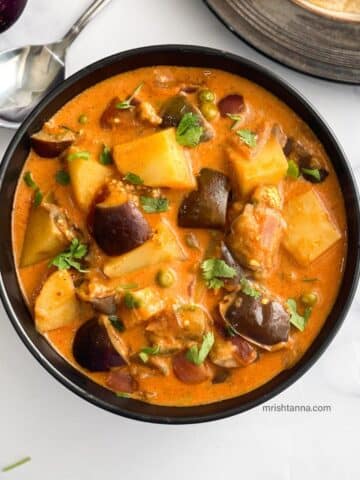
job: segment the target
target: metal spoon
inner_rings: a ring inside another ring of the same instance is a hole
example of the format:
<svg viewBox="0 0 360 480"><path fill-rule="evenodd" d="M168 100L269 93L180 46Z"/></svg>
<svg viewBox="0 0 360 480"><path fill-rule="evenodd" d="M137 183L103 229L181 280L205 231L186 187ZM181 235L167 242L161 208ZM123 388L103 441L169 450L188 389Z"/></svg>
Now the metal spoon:
<svg viewBox="0 0 360 480"><path fill-rule="evenodd" d="M65 78L65 59L67 49L82 30L110 0L95 0L68 31L61 41L44 45L35 45L12 49L0 53L0 127L17 128L28 114L46 93Z"/></svg>

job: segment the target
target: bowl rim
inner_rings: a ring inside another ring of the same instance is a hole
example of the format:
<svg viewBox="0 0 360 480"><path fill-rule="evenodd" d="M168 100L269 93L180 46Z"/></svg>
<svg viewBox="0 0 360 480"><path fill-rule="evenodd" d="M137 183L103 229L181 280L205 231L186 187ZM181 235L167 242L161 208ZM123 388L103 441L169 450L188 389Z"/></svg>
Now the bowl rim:
<svg viewBox="0 0 360 480"><path fill-rule="evenodd" d="M56 379L71 391L94 405L127 418L153 423L168 424L192 424L222 419L244 412L268 401L283 391L305 374L324 352L336 335L347 314L355 294L360 272L360 232L357 231L356 260L354 273L348 293L340 308L340 313L335 322L326 334L318 348L305 360L300 359L294 367L295 371L268 392L237 406L211 413L206 413L199 415L186 414L182 416L158 415L134 412L126 408L126 404L121 404L120 398L117 406L95 396L62 373L43 353L40 348L29 337L15 311L9 298L2 271L2 265L0 265L0 297L6 312L19 337L31 353L46 370ZM360 224L360 205L357 185L350 165L334 133L314 107L291 85L268 69L250 60L226 51L200 46L176 44L165 44L142 47L119 52L99 60L77 71L47 94L41 101L30 113L18 129L7 148L0 166L0 193L4 186L4 177L15 151L34 120L42 110L61 94L80 80L97 71L131 57L148 53L166 53L174 55L181 53L226 57L230 61L265 77L271 82L292 97L314 118L326 135L335 145L340 163L352 187L356 220ZM165 407L169 410L186 411L194 407ZM183 65L180 55L179 61L171 65ZM224 402L216 402L209 405L220 405ZM326 325L326 320L323 326L313 343ZM330 315L336 303L336 299L334 304L328 316ZM159 405L158 409L164 408ZM20 290L18 279L17 284ZM126 71L134 70L130 68ZM277 95L270 90L272 94Z"/></svg>

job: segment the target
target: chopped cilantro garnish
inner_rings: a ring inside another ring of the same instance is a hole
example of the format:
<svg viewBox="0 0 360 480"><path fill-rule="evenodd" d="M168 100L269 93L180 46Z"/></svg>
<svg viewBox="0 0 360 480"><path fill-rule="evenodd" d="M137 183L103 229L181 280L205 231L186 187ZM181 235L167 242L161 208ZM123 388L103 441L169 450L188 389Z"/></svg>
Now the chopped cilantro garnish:
<svg viewBox="0 0 360 480"><path fill-rule="evenodd" d="M74 152L67 155L67 159L68 161L72 161L76 159L83 159L88 160L90 157L90 153L87 151L81 151L77 152Z"/></svg>
<svg viewBox="0 0 360 480"><path fill-rule="evenodd" d="M290 298L290 299L287 300L286 304L289 310L290 316L290 323L295 326L295 327L301 331L304 331L305 328L308 320L311 314L312 310L309 306L305 310L304 315L300 315L297 311L297 305L296 300Z"/></svg>
<svg viewBox="0 0 360 480"><path fill-rule="evenodd" d="M242 292L247 295L255 298L256 299L260 297L261 295L261 293L255 288L253 286L249 280L245 278L243 278L240 280L241 290Z"/></svg>
<svg viewBox="0 0 360 480"><path fill-rule="evenodd" d="M40 205L42 201L43 197L43 195L40 189L34 180L30 171L28 171L24 174L23 179L26 185L33 190L34 190L34 198L33 202L36 207Z"/></svg>
<svg viewBox="0 0 360 480"><path fill-rule="evenodd" d="M186 352L186 356L187 360L196 365L201 365L205 360L214 344L215 340L213 332L209 332L204 335L202 343L199 350L197 345L191 346L189 350Z"/></svg>
<svg viewBox="0 0 360 480"><path fill-rule="evenodd" d="M242 119L242 116L238 114L234 114L228 113L226 114L232 121L233 119L233 123L231 127L231 130L236 130L240 123Z"/></svg>
<svg viewBox="0 0 360 480"><path fill-rule="evenodd" d="M123 180L134 185L142 185L144 182L144 180L139 176L131 172L128 172L123 178Z"/></svg>
<svg viewBox="0 0 360 480"><path fill-rule="evenodd" d="M241 139L243 143L244 143L251 148L255 147L257 143L257 134L247 129L240 129L235 132Z"/></svg>
<svg viewBox="0 0 360 480"><path fill-rule="evenodd" d="M140 350L139 355L140 359L144 362L142 363L147 363L149 359L149 356L154 355L158 355L160 352L160 347L157 345L150 347L145 347Z"/></svg>
<svg viewBox="0 0 360 480"><path fill-rule="evenodd" d="M293 179L297 179L300 175L299 167L297 163L293 160L290 159L288 162L287 176Z"/></svg>
<svg viewBox="0 0 360 480"><path fill-rule="evenodd" d="M60 171L56 172L55 177L57 183L64 186L68 185L70 182L70 178L69 173L64 170L58 170Z"/></svg>
<svg viewBox="0 0 360 480"><path fill-rule="evenodd" d="M176 133L176 140L180 145L190 147L194 147L199 144L204 129L200 124L200 120L198 116L193 113L189 112L184 115L181 120L177 128Z"/></svg>
<svg viewBox="0 0 360 480"><path fill-rule="evenodd" d="M321 178L321 174L319 170L320 169L312 168L314 169L308 168L302 168L301 171L307 175L311 177L312 177L319 182L320 182Z"/></svg>
<svg viewBox="0 0 360 480"><path fill-rule="evenodd" d="M167 211L169 207L169 201L167 198L163 197L153 198L155 197L140 196L140 202L143 209L146 213L159 213Z"/></svg>
<svg viewBox="0 0 360 480"><path fill-rule="evenodd" d="M211 258L203 261L201 264L202 275L205 281L208 288L213 289L221 288L224 284L223 278L234 278L237 274L235 269L226 264L226 262L220 259L216 258Z"/></svg>
<svg viewBox="0 0 360 480"><path fill-rule="evenodd" d="M143 82L137 86L133 92L127 99L120 102L119 102L115 105L117 109L124 110L134 108L134 105L132 105L132 101L140 91L144 84Z"/></svg>
<svg viewBox="0 0 360 480"><path fill-rule="evenodd" d="M113 163L113 161L112 157L111 150L109 147L104 144L103 147L103 148L100 154L99 160L102 165L109 165Z"/></svg>
<svg viewBox="0 0 360 480"><path fill-rule="evenodd" d="M82 259L86 256L88 249L86 244L81 244L78 238L74 238L71 243L69 249L61 253L54 258L49 264L49 266L54 266L61 270L73 268L80 272L86 272L86 270L82 268L81 264L78 260Z"/></svg>
<svg viewBox="0 0 360 480"><path fill-rule="evenodd" d="M115 315L109 315L108 318L113 327L120 332L122 332L126 329L125 328L124 324L120 318Z"/></svg>
<svg viewBox="0 0 360 480"><path fill-rule="evenodd" d="M132 309L140 308L142 302L129 292L127 292L124 297L124 302L127 308Z"/></svg>

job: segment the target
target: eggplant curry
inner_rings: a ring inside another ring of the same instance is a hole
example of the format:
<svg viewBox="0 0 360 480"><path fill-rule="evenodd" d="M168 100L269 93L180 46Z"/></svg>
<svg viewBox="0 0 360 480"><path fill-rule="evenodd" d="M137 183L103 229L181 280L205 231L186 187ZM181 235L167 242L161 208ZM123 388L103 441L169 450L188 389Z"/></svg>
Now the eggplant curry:
<svg viewBox="0 0 360 480"><path fill-rule="evenodd" d="M64 358L86 376L117 394L160 405L187 406L219 401L249 392L295 364L309 347L324 323L338 293L346 251L346 223L343 200L336 175L323 147L308 126L281 101L251 81L222 71L163 66L135 70L112 77L86 90L63 106L31 139L32 148L18 183L13 212L13 243L18 276L37 329Z"/></svg>

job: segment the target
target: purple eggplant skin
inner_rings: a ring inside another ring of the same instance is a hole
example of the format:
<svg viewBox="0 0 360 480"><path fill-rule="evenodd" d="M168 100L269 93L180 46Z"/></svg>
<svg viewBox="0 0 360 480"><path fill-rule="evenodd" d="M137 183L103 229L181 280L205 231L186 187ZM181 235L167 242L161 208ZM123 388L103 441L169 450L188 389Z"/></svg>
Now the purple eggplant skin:
<svg viewBox="0 0 360 480"><path fill-rule="evenodd" d="M274 345L280 342L284 342L288 340L290 329L289 315L285 310L281 303L275 300L270 301L266 304L262 304L261 298L255 298L240 292L236 298L226 311L226 319L234 328L238 333L247 337L258 343L266 345Z"/></svg>
<svg viewBox="0 0 360 480"><path fill-rule="evenodd" d="M222 117L225 117L229 115L238 115L242 113L245 109L245 104L243 96L238 94L232 94L224 97L219 101L218 106L219 111Z"/></svg>
<svg viewBox="0 0 360 480"><path fill-rule="evenodd" d="M117 309L117 305L116 300L114 295L108 295L110 296L102 297L96 297L92 299L90 303L97 312L102 313L106 315L113 315L116 313Z"/></svg>
<svg viewBox="0 0 360 480"><path fill-rule="evenodd" d="M151 229L148 223L140 211L133 202L129 201L120 205L110 206L103 206L99 204L95 206L93 216L93 234L96 242L105 253L110 256L117 256L125 253L141 245L151 237Z"/></svg>
<svg viewBox="0 0 360 480"><path fill-rule="evenodd" d="M18 19L21 15L27 3L27 0L0 0L0 34L12 26Z"/></svg>
<svg viewBox="0 0 360 480"><path fill-rule="evenodd" d="M230 190L230 183L227 176L220 172L209 168L203 168L197 177L198 189L192 192L185 197L180 207L178 214L178 226L188 228L200 228L223 229L225 225L227 208Z"/></svg>
<svg viewBox="0 0 360 480"><path fill-rule="evenodd" d="M76 333L72 348L74 357L77 363L84 368L92 372L108 371L113 367L125 365L126 363L113 346L110 340L105 327L101 324L99 322L97 318L92 318L81 326Z"/></svg>
<svg viewBox="0 0 360 480"><path fill-rule="evenodd" d="M209 140L214 137L214 132L210 124L205 119L199 109L188 101L187 97L183 94L179 94L167 100L163 105L160 111L160 115L162 119L161 127L166 128L177 127L185 113L192 113L198 117L200 126L203 127L203 133L200 139L201 143Z"/></svg>
<svg viewBox="0 0 360 480"><path fill-rule="evenodd" d="M291 137L287 139L287 140L283 148L284 154L288 157L292 158L298 165L302 174L303 178L311 183L321 183L328 177L329 173L322 165L320 161L305 148L301 143L298 142ZM319 172L319 179L303 171L303 169L317 169Z"/></svg>
<svg viewBox="0 0 360 480"><path fill-rule="evenodd" d="M40 131L36 133L31 136L31 145L34 151L41 157L49 158L53 158L57 157L61 154L67 149L71 146L75 139L75 133L69 130L65 130L60 134L50 134L44 131Z"/></svg>

